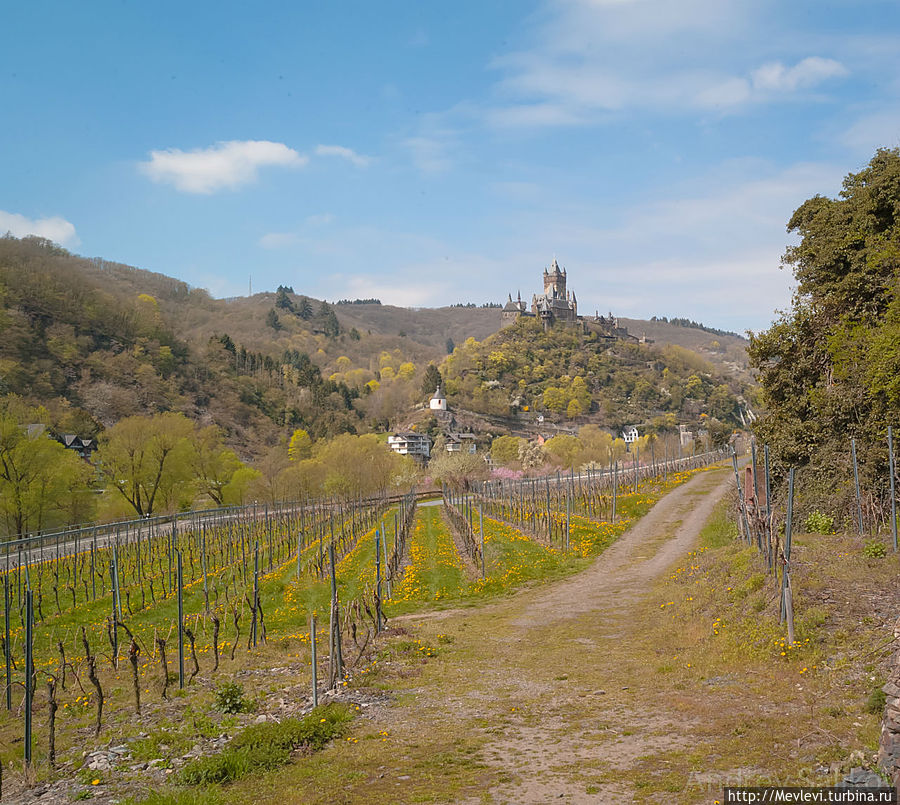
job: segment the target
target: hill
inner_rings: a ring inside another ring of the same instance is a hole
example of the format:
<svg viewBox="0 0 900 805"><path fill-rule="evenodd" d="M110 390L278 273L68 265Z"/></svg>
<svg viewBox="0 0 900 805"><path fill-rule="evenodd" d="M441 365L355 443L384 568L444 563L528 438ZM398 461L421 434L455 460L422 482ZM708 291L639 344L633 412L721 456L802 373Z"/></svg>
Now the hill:
<svg viewBox="0 0 900 805"><path fill-rule="evenodd" d="M246 456L259 455L296 427L306 428L314 438L394 427L429 391L422 386L427 367L445 360L454 347L498 340L514 353L518 348L508 343L514 332L497 333L501 316L497 308L460 306L411 310L378 303L327 303L282 287L276 292L221 300L172 277L105 260L81 258L42 239L5 237L0 242L0 394L14 394L47 408L47 423L55 429L90 436L127 415L169 410L180 411L203 424L220 424L230 444ZM656 351L669 346L697 351L682 357L714 385L728 384L734 397L748 384L743 339L660 321L621 320L632 332L654 338ZM459 390L460 400L478 410L507 413L512 387L522 379L510 371L499 377L489 373L478 382L506 384L503 397L493 388L494 403L483 405L469 391ZM545 377L522 397L532 403L570 374L567 360L547 367ZM641 348L636 358L619 356L603 371L624 373L629 363L655 361L658 353ZM637 401L619 406L620 397L598 395L593 414L618 404L624 418L635 418ZM645 379L657 392L663 380L648 369ZM459 361L449 360L448 379L455 379ZM669 411L657 399L654 410Z"/></svg>
<svg viewBox="0 0 900 805"><path fill-rule="evenodd" d="M650 344L610 339L578 327L556 326L545 332L537 320L523 318L480 343L470 338L441 365L449 401L458 408L490 414L531 418L537 413L556 421L566 420L578 424L591 423L614 429L630 424L651 425L658 430L673 429L679 423L696 425L702 423L725 434L738 424L748 387L738 373L724 371L693 351L674 344Z"/></svg>

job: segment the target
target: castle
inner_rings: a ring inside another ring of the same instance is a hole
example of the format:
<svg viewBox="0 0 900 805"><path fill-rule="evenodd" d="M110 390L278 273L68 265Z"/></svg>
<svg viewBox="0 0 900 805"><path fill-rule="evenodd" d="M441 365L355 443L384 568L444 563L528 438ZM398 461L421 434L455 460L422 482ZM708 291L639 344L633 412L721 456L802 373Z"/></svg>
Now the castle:
<svg viewBox="0 0 900 805"><path fill-rule="evenodd" d="M527 311L520 294L515 302L509 294L509 300L501 312L501 328L515 323L519 317L539 317L546 329L557 321L576 324L579 320L577 313L577 300L574 294L567 291L566 287L567 277L565 269L561 269L555 257L551 267L543 271L543 283L544 291L542 295L534 295L532 299L531 310Z"/></svg>
<svg viewBox="0 0 900 805"><path fill-rule="evenodd" d="M585 332L592 331L604 338L637 341L624 327L620 327L617 319L610 313L608 319L598 315L591 317L579 316L577 310L577 299L575 293L567 290L567 274L554 257L551 267L543 272L543 295L533 295L530 311L526 306L519 293L516 300L512 300L511 293L501 313L501 329L513 325L521 318L539 318L545 330L558 323L568 326L581 326Z"/></svg>

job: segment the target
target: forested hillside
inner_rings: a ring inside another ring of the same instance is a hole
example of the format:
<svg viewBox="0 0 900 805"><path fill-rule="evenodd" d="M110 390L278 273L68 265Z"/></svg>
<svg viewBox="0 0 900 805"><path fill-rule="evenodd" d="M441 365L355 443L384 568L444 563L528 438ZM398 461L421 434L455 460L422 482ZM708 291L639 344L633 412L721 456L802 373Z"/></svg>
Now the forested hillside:
<svg viewBox="0 0 900 805"><path fill-rule="evenodd" d="M739 421L739 412L746 386L738 376L727 376L699 355L682 347L607 340L593 332L558 326L545 333L536 319L522 319L480 343L472 339L459 346L443 365L448 395L456 406L494 414L528 411L548 412L552 416L568 420L591 421L614 429L626 424L648 424L657 419L656 426L672 428L678 422L696 423L705 420L712 429L728 434Z"/></svg>
<svg viewBox="0 0 900 805"><path fill-rule="evenodd" d="M784 264L792 269L799 287L792 308L767 331L752 339L750 353L753 365L759 372L768 413L757 425L758 436L771 445L778 465L805 467L799 478L810 505L848 513L853 495L850 440L857 439L862 487L873 507L884 510L887 504L887 426L900 424L900 149L880 149L864 170L846 177L839 199L816 196L803 203L792 216L787 228L800 236L800 243L786 252Z"/></svg>
<svg viewBox="0 0 900 805"><path fill-rule="evenodd" d="M304 353L249 350L225 334L200 342L189 343L174 324L184 311L203 311L216 304L204 293L169 278L72 256L43 240L0 238L0 391L46 407L46 423L57 431L92 436L126 416L164 411L179 411L203 424L219 424L232 444L251 456L276 439L284 427L303 427L318 437L359 428L364 414L352 405L359 392L322 377L319 369ZM140 294L128 281L139 278Z"/></svg>

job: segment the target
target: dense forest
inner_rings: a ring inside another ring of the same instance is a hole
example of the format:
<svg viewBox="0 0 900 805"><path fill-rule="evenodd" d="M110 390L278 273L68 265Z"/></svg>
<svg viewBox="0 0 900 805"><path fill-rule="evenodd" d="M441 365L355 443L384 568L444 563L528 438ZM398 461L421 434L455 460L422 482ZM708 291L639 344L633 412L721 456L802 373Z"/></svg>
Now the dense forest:
<svg viewBox="0 0 900 805"><path fill-rule="evenodd" d="M758 437L771 445L777 465L802 467L799 479L808 507L817 506L848 516L854 494L850 439L857 439L861 484L872 510L885 511L888 485L886 427L900 423L900 149L880 149L863 171L847 175L838 199L816 196L803 203L790 218L788 230L800 236L799 244L788 249L782 263L792 270L798 286L792 306L770 329L753 338L749 352L753 366L758 370L768 414L756 426Z"/></svg>
<svg viewBox="0 0 900 805"><path fill-rule="evenodd" d="M727 433L740 423L740 409L746 389L741 379L726 375L696 353L674 345L652 345L620 340L614 341L576 327L555 326L545 333L539 321L524 318L480 343L470 338L443 362L443 371L450 400L460 407L499 415L522 410L542 411L570 420L590 421L615 429L627 424L644 424L661 417L672 424L706 422L709 427Z"/></svg>

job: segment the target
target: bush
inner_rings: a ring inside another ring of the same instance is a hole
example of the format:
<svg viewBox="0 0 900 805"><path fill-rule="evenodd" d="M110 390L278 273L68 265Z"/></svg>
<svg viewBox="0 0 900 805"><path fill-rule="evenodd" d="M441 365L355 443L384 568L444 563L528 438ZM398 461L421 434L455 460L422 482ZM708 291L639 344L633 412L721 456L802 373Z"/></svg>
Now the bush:
<svg viewBox="0 0 900 805"><path fill-rule="evenodd" d="M215 704L216 708L227 714L234 714L242 712L247 709L248 703L244 698L244 689L241 684L234 682L225 682L215 690Z"/></svg>
<svg viewBox="0 0 900 805"><path fill-rule="evenodd" d="M886 695L880 686L874 686L869 695L864 709L869 713L876 715L881 715L886 705Z"/></svg>
<svg viewBox="0 0 900 805"><path fill-rule="evenodd" d="M863 550L863 555L868 558L875 559L884 558L887 554L887 550L884 544L877 540L870 540L865 543Z"/></svg>
<svg viewBox="0 0 900 805"><path fill-rule="evenodd" d="M317 750L322 748L331 740L342 735L353 715L348 707L333 703L316 709L301 719L293 718L286 719L280 723L269 722L251 725L238 734L220 754L195 760L187 764L180 773L180 781L190 786L228 783L240 779L252 771L273 769L287 762L292 751L302 747Z"/></svg>
<svg viewBox="0 0 900 805"><path fill-rule="evenodd" d="M805 522L805 529L808 533L829 534L833 533L834 527L834 518L825 514L817 510L809 514Z"/></svg>

